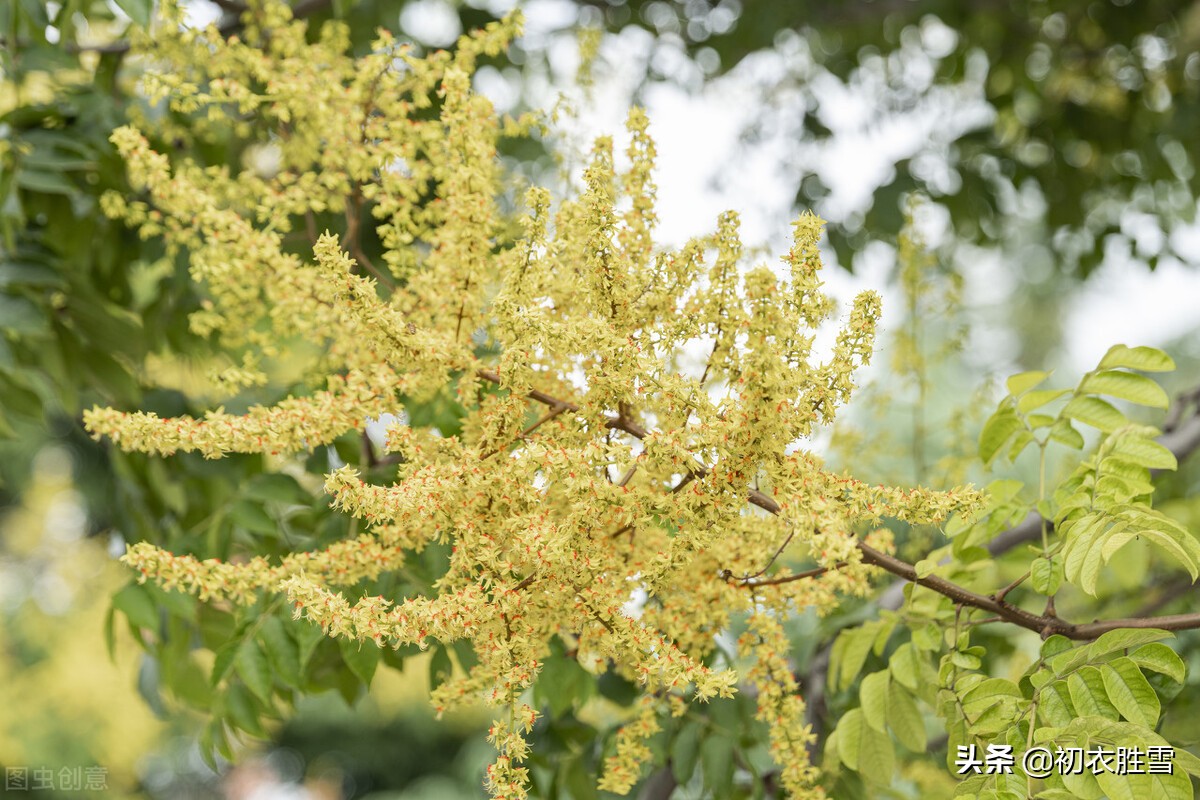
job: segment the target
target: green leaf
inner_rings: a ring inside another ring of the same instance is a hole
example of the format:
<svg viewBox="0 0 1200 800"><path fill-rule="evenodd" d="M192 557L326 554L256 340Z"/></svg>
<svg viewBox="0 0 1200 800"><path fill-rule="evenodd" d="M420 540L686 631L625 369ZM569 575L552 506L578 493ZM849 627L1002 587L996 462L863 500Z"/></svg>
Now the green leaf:
<svg viewBox="0 0 1200 800"><path fill-rule="evenodd" d="M46 316L37 304L25 297L18 297L0 293L0 332L11 331L25 336L40 337L49 332Z"/></svg>
<svg viewBox="0 0 1200 800"><path fill-rule="evenodd" d="M734 752L735 742L727 736L717 734L706 737L700 747L700 758L705 784L717 797L732 797L732 785L734 773Z"/></svg>
<svg viewBox="0 0 1200 800"><path fill-rule="evenodd" d="M1200 757L1195 756L1190 752L1182 748L1176 748L1174 753L1175 761L1175 765L1183 769L1189 774L1196 777L1200 777Z"/></svg>
<svg viewBox="0 0 1200 800"><path fill-rule="evenodd" d="M1197 544L1190 533L1177 531L1171 527L1164 530L1145 530L1138 532L1148 541L1158 547L1177 561L1187 569L1193 581L1200 577L1200 563L1197 558Z"/></svg>
<svg viewBox="0 0 1200 800"><path fill-rule="evenodd" d="M1098 661L1116 652L1173 637L1171 633L1158 629L1145 629L1123 628L1104 633L1090 644L1074 648L1058 654L1049 659L1049 666L1060 676L1085 664Z"/></svg>
<svg viewBox="0 0 1200 800"><path fill-rule="evenodd" d="M246 500L239 500L232 505L229 518L237 525L251 532L268 535L273 535L278 532L279 526L259 504Z"/></svg>
<svg viewBox="0 0 1200 800"><path fill-rule="evenodd" d="M369 687L381 659L380 647L372 641L363 641L346 638L339 638L338 643L344 661L356 677L365 685ZM439 648L439 651L445 653L444 649Z"/></svg>
<svg viewBox="0 0 1200 800"><path fill-rule="evenodd" d="M1060 555L1055 555L1052 560L1042 556L1037 558L1031 563L1030 574L1031 584L1035 591L1047 596L1055 594L1061 584L1063 572Z"/></svg>
<svg viewBox="0 0 1200 800"><path fill-rule="evenodd" d="M326 637L321 626L306 620L295 620L288 627L288 631L297 644L299 664L302 670L306 667L316 648Z"/></svg>
<svg viewBox="0 0 1200 800"><path fill-rule="evenodd" d="M114 609L120 611L129 619L130 623L139 628L158 630L160 623L160 617L158 609L145 586L133 582L128 584L119 591L113 598L112 604Z"/></svg>
<svg viewBox="0 0 1200 800"><path fill-rule="evenodd" d="M843 716L837 727L838 743L838 752L843 762L848 768L860 772L864 778L877 782L890 783L894 766L894 751L890 737L874 729L867 723L860 710L854 709ZM729 796L718 794L719 797Z"/></svg>
<svg viewBox="0 0 1200 800"><path fill-rule="evenodd" d="M1120 436L1113 442L1109 453L1118 456L1123 460L1151 469L1161 469L1176 470L1178 465L1175 455L1168 449L1155 441L1135 436Z"/></svg>
<svg viewBox="0 0 1200 800"><path fill-rule="evenodd" d="M991 481L985 489L994 505L1001 505L1015 498L1024 485L1022 481L1011 479L998 479Z"/></svg>
<svg viewBox="0 0 1200 800"><path fill-rule="evenodd" d="M1006 382L1006 387L1010 395L1015 397L1022 394L1038 385L1048 378L1051 373L1044 371L1027 371L1010 376Z"/></svg>
<svg viewBox="0 0 1200 800"><path fill-rule="evenodd" d="M578 757L565 761L562 774L563 784L570 794L571 800L594 800L599 797L595 779L589 767L586 753L581 753Z"/></svg>
<svg viewBox="0 0 1200 800"><path fill-rule="evenodd" d="M1049 683L1039 692L1037 712L1040 718L1048 725L1054 727L1064 727L1069 724L1076 715L1070 700L1068 687L1061 681L1054 681Z"/></svg>
<svg viewBox="0 0 1200 800"><path fill-rule="evenodd" d="M845 766L854 771L858 771L859 765L860 748L864 729L869 731L870 729L863 718L862 713L859 709L853 709L845 714L837 725L838 747L839 756Z"/></svg>
<svg viewBox="0 0 1200 800"><path fill-rule="evenodd" d="M835 677L834 686L835 690L841 690L849 687L860 672L871 649L875 635L874 629L866 626L846 629L840 634L831 654L831 674Z"/></svg>
<svg viewBox="0 0 1200 800"><path fill-rule="evenodd" d="M227 642L215 651L215 657L209 684L214 687L218 685L232 666L242 642L239 638Z"/></svg>
<svg viewBox="0 0 1200 800"><path fill-rule="evenodd" d="M252 693L242 686L233 684L226 689L222 697L225 709L228 713L228 720L233 722L238 728L258 738L266 738L266 734L260 721L261 709Z"/></svg>
<svg viewBox="0 0 1200 800"><path fill-rule="evenodd" d="M275 501L293 504L306 504L311 499L310 495L292 476L279 473L265 473L254 476L249 482L244 493L245 497L261 501Z"/></svg>
<svg viewBox="0 0 1200 800"><path fill-rule="evenodd" d="M1123 717L1131 722L1153 729L1157 723L1160 710L1160 704L1157 696L1136 664L1128 658L1122 657L1113 660L1100 668L1102 678L1109 699Z"/></svg>
<svg viewBox="0 0 1200 800"><path fill-rule="evenodd" d="M888 690L887 723L901 745L910 751L916 753L925 753L927 744L924 720L911 693L900 685L893 683Z"/></svg>
<svg viewBox="0 0 1200 800"><path fill-rule="evenodd" d="M905 643L896 649L889 661L889 670L897 683L913 691L917 691L920 681L921 673L919 659L916 651L910 643Z"/></svg>
<svg viewBox="0 0 1200 800"><path fill-rule="evenodd" d="M628 706L642 695L638 686L612 671L607 671L600 675L596 683L600 695L608 700L621 706Z"/></svg>
<svg viewBox="0 0 1200 800"><path fill-rule="evenodd" d="M548 658L539 673L536 685L539 697L547 701L554 717L560 717L576 705L586 702L594 685L591 675L575 659L556 655Z"/></svg>
<svg viewBox="0 0 1200 800"><path fill-rule="evenodd" d="M1128 424L1128 418L1108 402L1098 398L1085 396L1076 396L1065 406L1062 412L1063 416L1070 418L1097 429L1105 433L1111 433Z"/></svg>
<svg viewBox="0 0 1200 800"><path fill-rule="evenodd" d="M1065 419L1058 419L1051 428L1050 434L1050 438L1073 449L1079 450L1084 447L1085 441L1082 435Z"/></svg>
<svg viewBox="0 0 1200 800"><path fill-rule="evenodd" d="M16 173L16 184L23 189L46 194L58 194L66 196L73 196L81 194L79 188L71 181L64 177L61 172L37 169L19 169Z"/></svg>
<svg viewBox="0 0 1200 800"><path fill-rule="evenodd" d="M1114 529L1109 526L1110 520L1101 514L1095 513L1083 517L1063 532L1068 541L1063 549L1064 567L1064 577L1071 582L1094 596L1096 579L1103 562L1103 558L1100 545L1106 535ZM1119 527L1123 528L1125 523L1118 523Z"/></svg>
<svg viewBox="0 0 1200 800"><path fill-rule="evenodd" d="M1114 397L1145 406L1166 409L1169 404L1169 399L1165 391L1153 380L1144 376L1132 373L1112 370L1106 370L1086 376L1079 388L1080 392Z"/></svg>
<svg viewBox="0 0 1200 800"><path fill-rule="evenodd" d="M282 621L277 616L270 616L265 621L258 635L259 641L267 656L273 671L286 685L299 689L301 676L299 649L297 644L288 634Z"/></svg>
<svg viewBox="0 0 1200 800"><path fill-rule="evenodd" d="M144 28L149 26L151 12L153 5L153 0L114 0L117 6L135 23Z"/></svg>
<svg viewBox="0 0 1200 800"><path fill-rule="evenodd" d="M1017 404L1017 408L1020 413L1026 414L1047 404L1067 394L1072 393L1070 389L1047 389L1043 390L1037 390L1029 392L1020 398Z"/></svg>
<svg viewBox="0 0 1200 800"><path fill-rule="evenodd" d="M1150 800L1191 800L1194 796L1192 782L1182 770L1176 770L1169 774L1158 773L1148 776L1151 784L1151 790L1149 796Z"/></svg>
<svg viewBox="0 0 1200 800"><path fill-rule="evenodd" d="M1091 666L1085 666L1070 675L1066 680L1072 704L1078 713L1083 716L1098 716L1113 720L1118 719L1119 713L1108 697L1106 688L1099 669Z"/></svg>
<svg viewBox="0 0 1200 800"><path fill-rule="evenodd" d="M1014 462L1028 445L1036 441L1032 433L1028 430L1023 429L1018 431L1012 440L1011 445L1006 455L1007 461Z"/></svg>
<svg viewBox="0 0 1200 800"><path fill-rule="evenodd" d="M671 771L679 785L686 785L693 775L698 759L701 728L697 721L686 721L672 743L670 751Z"/></svg>
<svg viewBox="0 0 1200 800"><path fill-rule="evenodd" d="M254 694L265 703L269 703L272 695L272 678L270 665L267 657L255 640L247 639L242 642L238 648L234 661L237 673Z"/></svg>
<svg viewBox="0 0 1200 800"><path fill-rule="evenodd" d="M1024 425L1011 406L1002 406L986 422L981 432L979 442L979 454L984 463L989 465L1004 446L1018 431L1024 430Z"/></svg>
<svg viewBox="0 0 1200 800"><path fill-rule="evenodd" d="M1148 775L1120 774L1113 773L1102 769L1096 775L1097 783L1104 792L1108 800L1142 800L1150 796Z"/></svg>
<svg viewBox="0 0 1200 800"><path fill-rule="evenodd" d="M1148 669L1167 676L1177 683L1183 683L1186 676L1186 667L1184 662L1174 650L1165 644L1155 642L1144 645L1131 652L1128 658L1143 670Z"/></svg>
<svg viewBox="0 0 1200 800"><path fill-rule="evenodd" d="M869 726L882 733L886 731L888 696L888 689L890 680L888 671L882 671L873 673L865 677L860 686L860 701L863 717Z"/></svg>
<svg viewBox="0 0 1200 800"><path fill-rule="evenodd" d="M1040 650L1040 654L1043 659L1049 659L1066 651L1073 650L1076 646L1070 639L1060 634L1054 634L1047 638L1042 644Z"/></svg>
<svg viewBox="0 0 1200 800"><path fill-rule="evenodd" d="M1176 367L1172 359L1164 352L1155 348L1140 346L1132 348L1119 344L1111 347L1099 364L1100 369L1109 369L1123 367L1148 372L1160 372L1173 371Z"/></svg>
<svg viewBox="0 0 1200 800"><path fill-rule="evenodd" d="M435 689L451 678L453 671L453 666L446 648L434 645L429 665L429 683L431 690Z"/></svg>
<svg viewBox="0 0 1200 800"><path fill-rule="evenodd" d="M968 690L962 695L961 704L963 712L969 716L974 717L987 709L1005 702L1019 701L1024 699L1019 687L1011 681L999 678L988 678L980 682Z"/></svg>

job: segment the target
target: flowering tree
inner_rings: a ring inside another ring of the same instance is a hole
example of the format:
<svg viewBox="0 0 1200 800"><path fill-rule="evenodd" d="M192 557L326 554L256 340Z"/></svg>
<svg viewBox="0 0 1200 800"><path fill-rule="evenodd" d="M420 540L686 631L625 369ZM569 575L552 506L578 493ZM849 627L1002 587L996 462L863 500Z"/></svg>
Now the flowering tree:
<svg viewBox="0 0 1200 800"><path fill-rule="evenodd" d="M255 454L265 466L230 512L238 525L196 522L201 535L132 543L123 559L140 577L114 601L161 661L177 697L212 710L208 746L227 754L232 731L255 734L299 695L335 686L351 696L385 662L432 647L437 709L483 700L495 709L488 787L495 798L630 791L655 763L671 766L667 792L697 771L715 796L733 796L738 773L761 791L813 798L844 768L888 783L896 744L923 755L927 715L941 720L952 759L984 747L1013 747L1016 768L966 776L962 797L1186 797L1198 760L1179 749L1169 774L1033 774L1020 757L1038 746L1098 742L1148 748L1167 745L1155 730L1169 682L1184 682L1184 662L1159 640L1200 625L1200 615L1069 622L1055 606L1068 587L1096 596L1101 569L1122 549L1152 543L1196 578L1200 548L1187 528L1149 505L1151 471L1175 466L1172 451L1104 398L1165 407L1167 395L1143 373L1173 367L1158 350L1118 346L1073 389L1043 390L1044 372L1018 375L980 438L985 462L1035 447L1043 468L1039 487L1002 482L987 492L871 485L828 468L802 445L851 398L855 371L871 358L880 310L876 294L858 296L827 356L814 351L815 330L835 314L820 285L820 219L808 213L795 221L792 247L775 267L745 264L736 213L722 215L713 233L672 252L655 246L654 145L642 112L631 111L623 167L609 138L596 141L577 197L516 185L496 156L502 139L535 134L538 118L501 119L470 84L477 62L498 55L520 27L515 18L463 37L453 51L420 56L382 31L365 56L349 56L346 27L334 22L312 31L280 1L252 3L236 37L184 28L175 4L140 48L152 59L144 90L169 111L112 134L138 195L106 194L103 208L186 262L205 297L188 322L223 365L213 380L225 393L252 392L286 371L298 391L277 403L187 417L96 407L83 415L88 431L123 450L203 469L188 453L246 468L236 454ZM885 615L844 632L829 652L828 681L805 677L807 695L857 686L861 704L820 737L807 717L786 625L798 610L833 613L887 572L910 583ZM615 730L546 782L530 772L530 734L541 719L580 711L598 691L617 709ZM171 158L151 144L185 136L234 136L273 156L240 171ZM1045 639L1023 676L992 677L998 663L972 638L983 623L1007 624ZM750 696L755 718L722 735L690 725L697 704ZM1100 445L1056 486L1045 478L1048 447L1084 448L1082 425L1100 431ZM1027 535L1004 530L1030 513L1037 548L1022 577L1002 584L999 557ZM934 526L952 540L913 563L896 557L892 531ZM320 476L339 514L319 518L307 510ZM367 420L391 419L383 453L363 430ZM888 662L858 681L873 651ZM1045 597L1041 613L1009 599ZM340 230L319 232L316 220L337 218ZM366 238L377 237L383 260L368 255ZM812 759L824 751L826 777Z"/></svg>

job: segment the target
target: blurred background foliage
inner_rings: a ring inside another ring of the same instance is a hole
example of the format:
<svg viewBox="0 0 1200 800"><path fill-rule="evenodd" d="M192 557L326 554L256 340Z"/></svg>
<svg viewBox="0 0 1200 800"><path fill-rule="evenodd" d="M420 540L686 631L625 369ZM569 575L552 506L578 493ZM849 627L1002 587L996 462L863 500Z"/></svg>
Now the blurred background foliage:
<svg viewBox="0 0 1200 800"><path fill-rule="evenodd" d="M201 414L215 399L204 376L220 359L187 331L187 315L202 299L187 277L185 254L173 258L98 212L104 191L131 192L107 134L131 118L164 113L147 105L135 86L144 61L129 49L130 24L149 21L153 0L3 0L0 9L0 631L0 767L104 766L111 796L243 797L274 784L279 796L435 798L477 797L483 760L477 718L434 724L420 696L470 654L453 648L424 653L363 651L315 638L282 608L212 608L134 584L112 558L128 542L143 540L209 558L313 548L347 535L349 520L330 511L314 477L337 461L358 465L377 481L389 479L369 440L349 437L301 465L243 456L212 462L186 455L163 461L122 454L85 437L79 411L95 403L175 414ZM738 73L758 92L760 113L739 121L746 149L784 141L779 173L800 208L814 207L832 222L828 239L842 267L855 270L876 241L897 249L912 196L945 225L922 269L890 272L908 305L890 349L892 360L858 418L872 435L841 431L832 452L855 452L855 467L890 481L958 479L979 422L954 398L925 396L928 384L974 386L982 376L978 360L962 354L961 264L988 251L1016 275L1015 289L999 298L1018 366L1049 367L1062 337L1062 302L1108 259L1195 267L1200 255L1195 225L1200 89L1200 2L867 0L834 3L790 0L534 0L525 11L539 32L481 70L479 80L516 106L553 103L555 89L573 80L579 29L601 30L641 49L636 99L657 83L691 90ZM641 790L648 797L699 797L702 783L722 797L752 796L772 786L749 704L737 699L688 717L653 743L672 757L673 775L650 775ZM536 732L534 778L546 797L592 798L587 782L631 688L609 679L594 692L563 657L547 667L562 672ZM499 18L510 4L501 0L295 0L297 16L345 20L360 51L381 24L425 47L448 46L458 32ZM208 132L155 144L179 157L241 169L261 155L231 135ZM829 620L801 617L794 625L797 670L803 672L834 632L875 612L865 603ZM1196 467L1186 465L1159 488L1174 516L1200 526ZM415 593L438 576L447 554L431 547L389 586L361 586L363 592ZM941 796L950 784L942 766L916 759L889 797ZM243 734L267 740L261 759L216 778L200 757L202 749L230 755ZM878 168L847 190L830 171L847 147L866 148ZM306 389L280 369L271 383L223 401L230 411ZM232 35L239 29L239 0L194 0L194 15ZM538 141L525 141L504 153L514 169L542 175L558 169ZM452 434L458 425L454 402L446 399L407 409ZM1199 354L1192 334L1171 351L1180 365L1177 390L1196 377ZM1162 585L1150 600L1167 611L1189 601L1187 593ZM1154 584L1144 565L1123 563L1121 585ZM1189 634L1179 640L1193 668L1200 667L1200 640ZM591 70L597 84L615 67L603 47ZM256 719L281 705L290 719L262 729ZM868 796L844 776L835 797ZM853 695L827 698L832 719ZM1173 741L1200 740L1185 724ZM212 708L213 724L187 708ZM314 224L340 230L332 216Z"/></svg>

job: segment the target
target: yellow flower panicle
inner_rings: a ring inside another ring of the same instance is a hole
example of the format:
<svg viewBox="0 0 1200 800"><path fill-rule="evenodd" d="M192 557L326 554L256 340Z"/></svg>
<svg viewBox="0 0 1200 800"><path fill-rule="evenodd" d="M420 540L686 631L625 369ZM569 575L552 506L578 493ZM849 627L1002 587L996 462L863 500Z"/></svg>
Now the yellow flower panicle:
<svg viewBox="0 0 1200 800"><path fill-rule="evenodd" d="M378 486L347 466L324 477L335 507L367 522L370 532L320 550L270 560L249 548L225 562L176 555L146 543L133 544L124 559L146 579L208 598L247 604L263 593L285 593L296 613L332 635L393 647L468 640L479 663L440 686L432 697L439 710L480 697L498 708L487 785L497 799L527 796L527 735L538 712L520 699L537 680L556 636L593 672L614 671L641 684L646 696L620 734L600 787L627 792L639 777L648 738L681 703L730 696L744 679L754 682L786 787L797 797L819 797L806 748L809 738L777 617L802 607L827 614L848 594L864 595L874 570L861 561L860 536L887 551L887 519L932 525L979 502L976 492L874 487L826 470L802 445L852 397L855 371L871 358L880 298L865 292L852 303L829 354L815 351L815 328L831 319L834 304L821 292L820 219L808 213L795 222L793 247L774 268L745 264L737 214L721 214L712 233L673 251L656 247L655 147L644 112L629 114L625 168L618 167L611 138L597 141L578 196L555 200L545 188L528 188L522 217L509 221L498 139L528 129L530 120L502 120L470 84L477 59L500 52L520 28L515 17L461 38L455 49L419 56L382 31L367 55L350 57L345 26L330 22L314 38L279 0L261 0L242 38L182 28L177 4L164 2L161 34L142 44L151 62L146 92L213 130L249 139L246 168L211 167L155 152L150 142L181 134L166 115L113 134L140 197L106 196L103 209L186 259L205 299L190 326L229 356L228 388L263 387L266 367L285 360L303 373L312 391L235 416L218 409L200 418L163 419L136 411L93 408L84 418L90 432L126 450L161 455L193 450L211 458L246 452L296 458L388 413L402 419L387 432L395 482ZM446 572L400 601L373 595L351 602L339 590L399 570L407 554L437 540L451 547ZM747 672L706 667L718 634L748 614L752 628L741 648L756 664ZM459 435L405 421L406 404L457 404ZM333 213L346 224L336 233L315 230L314 215Z"/></svg>
<svg viewBox="0 0 1200 800"><path fill-rule="evenodd" d="M651 696L646 696L642 700L640 709L634 719L621 727L616 736L616 753L606 759L603 774L598 784L598 789L622 795L627 794L641 776L643 765L650 760L651 753L646 741L661 729L658 720L662 712L657 701Z"/></svg>
<svg viewBox="0 0 1200 800"><path fill-rule="evenodd" d="M757 689L757 718L768 727L772 757L781 768L780 782L792 798L816 800L826 795L816 784L819 772L810 764L808 749L815 737L804 720L805 705L799 694L799 688L785 655L788 650L787 637L778 620L766 613L756 613L751 617L749 630L742 638L741 645L751 650L756 656L756 664L746 673Z"/></svg>
<svg viewBox="0 0 1200 800"><path fill-rule="evenodd" d="M312 449L329 443L347 431L360 429L367 417L377 417L395 410L398 379L390 369L379 365L369 374L354 370L344 377L330 376L328 390L300 398L289 398L271 407L255 406L245 415L231 415L219 409L210 412L202 419L184 417L166 418L146 412L124 413L108 408L94 408L84 412L84 425L95 438L107 437L127 451L169 455L179 452L197 451L209 458L217 458L229 453L286 453Z"/></svg>
<svg viewBox="0 0 1200 800"><path fill-rule="evenodd" d="M331 586L349 586L399 568L403 565L408 548L403 544L388 544L382 537L363 535L351 540L340 541L323 550L290 554L273 566L266 557L256 557L240 564L214 559L199 560L191 556L174 554L144 542L131 545L122 560L140 573L140 580L152 579L165 589L175 589L196 594L202 600L218 598L245 604L253 602L264 591L279 592L285 579L302 575L308 580Z"/></svg>

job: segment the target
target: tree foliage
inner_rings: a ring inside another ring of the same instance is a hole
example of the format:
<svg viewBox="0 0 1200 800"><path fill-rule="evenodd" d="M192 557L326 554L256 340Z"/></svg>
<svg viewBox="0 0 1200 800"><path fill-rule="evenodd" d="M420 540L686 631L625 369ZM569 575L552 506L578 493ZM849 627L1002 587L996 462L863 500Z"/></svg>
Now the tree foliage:
<svg viewBox="0 0 1200 800"><path fill-rule="evenodd" d="M957 239L978 244L1003 247L1020 227L1036 226L1035 245L1046 250L1045 263L1056 270L1085 277L1101 263L1112 240L1135 240L1137 256L1153 267L1161 258L1191 259L1170 235L1177 223L1194 220L1198 188L1194 135L1200 109L1200 12L1193 2L1089 0L1053 3L912 2L691 2L592 2L610 27L639 27L652 33L663 50L686 50L720 73L787 43L783 79L764 92L776 102L747 124L748 131L779 130L818 151L838 136L833 121L846 94L857 94L873 108L867 127L888 125L895 119L931 113L944 122L930 130L931 142L895 156L894 168L872 195L869 206L839 220L833 242L845 267L870 239L893 240L903 224L905 198L916 191L931 197L949 213ZM794 172L800 206L820 205L830 188L811 158ZM963 124L976 85L992 116ZM1134 211L1166 235L1135 234L1131 222ZM961 90L956 107L930 102L939 89ZM1023 218L1030 201L1040 209L1036 219ZM819 91L830 79L840 86L840 92ZM665 77L651 65L649 78Z"/></svg>
<svg viewBox="0 0 1200 800"><path fill-rule="evenodd" d="M773 266L747 262L735 212L722 214L713 232L672 251L655 244L655 147L644 112L631 111L623 144L598 139L577 191L558 198L504 170L498 153L508 140L537 138L541 117L502 118L470 83L479 63L499 57L520 28L514 16L462 37L452 50L421 53L381 29L369 47L356 49L346 23L303 21L286 3L263 0L237 18L237 31L182 27L179 7L164 2L152 36L133 34L146 98L110 136L118 157L93 209L86 192L18 187L20 202L57 203L40 222L34 207L10 238L42 259L17 273L76 283L25 283L5 296L30 308L6 326L6 394L35 406L73 384L68 367L98 371L103 401L82 414L106 471L110 508L137 577L113 597L114 611L161 666L161 689L176 703L205 711L205 750L234 758L238 737L264 737L301 697L333 689L352 702L379 672L425 657L437 710L482 701L494 711L488 787L495 797L585 797L694 782L713 796L863 797L900 770L919 776L933 730L946 733L948 769L927 782L944 790L961 747L1013 746L1015 773L974 775L956 784L958 797L1189 797L1199 761L1160 725L1187 681L1186 662L1164 641L1200 625L1200 614L1129 613L1128 579L1109 580L1119 563L1141 564L1141 576L1200 572L1195 531L1152 503L1156 477L1197 445L1172 418L1166 435L1126 407L1167 408L1168 396L1148 374L1175 368L1162 351L1117 345L1071 388L1051 389L1047 372L1017 374L978 438L982 465L1038 454L1036 486L1001 478L982 491L879 485L830 468L806 448L849 399L876 343L879 297L866 292L840 315L821 289L820 218L800 215L789 251ZM1176 746L1170 775L1025 775L1020 756L1032 747L1093 745ZM82 218L132 230L101 298L89 293L105 273L86 250L62 252L63 226ZM46 379L29 365L49 338L88 347ZM924 256L912 241L903 250L915 310ZM836 317L838 332L827 355L816 347L818 329ZM873 580L889 574L893 583L870 615ZM97 308L128 325L87 325Z"/></svg>

